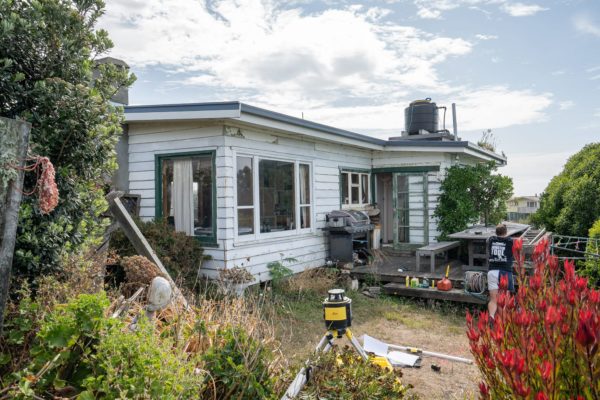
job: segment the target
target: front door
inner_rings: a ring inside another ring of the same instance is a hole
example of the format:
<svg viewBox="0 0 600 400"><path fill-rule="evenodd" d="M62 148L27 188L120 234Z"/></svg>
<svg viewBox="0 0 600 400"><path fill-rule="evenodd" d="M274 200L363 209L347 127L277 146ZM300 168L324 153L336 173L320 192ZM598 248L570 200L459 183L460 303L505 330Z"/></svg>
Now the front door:
<svg viewBox="0 0 600 400"><path fill-rule="evenodd" d="M428 221L429 217L427 189L427 173L394 173L392 183L394 207L394 246L397 248L407 247L407 245L421 245L428 244Z"/></svg>

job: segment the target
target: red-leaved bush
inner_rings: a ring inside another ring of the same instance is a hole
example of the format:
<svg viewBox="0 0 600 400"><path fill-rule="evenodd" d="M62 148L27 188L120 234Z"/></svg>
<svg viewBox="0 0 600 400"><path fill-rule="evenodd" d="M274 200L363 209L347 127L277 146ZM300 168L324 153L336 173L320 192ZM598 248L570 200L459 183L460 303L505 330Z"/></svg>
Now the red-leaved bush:
<svg viewBox="0 0 600 400"><path fill-rule="evenodd" d="M492 325L487 312L480 312L477 319L467 312L467 334L472 352L483 379L479 386L481 399L523 399L544 400L567 399L600 399L600 291L588 288L587 279L577 276L573 262L565 261L562 269L556 257L550 255L548 241L544 239L535 247L533 255L534 271L530 277L525 273L522 240L516 240L513 249L516 265L518 289L515 294L508 293L506 279L501 280L498 298L498 309Z"/></svg>

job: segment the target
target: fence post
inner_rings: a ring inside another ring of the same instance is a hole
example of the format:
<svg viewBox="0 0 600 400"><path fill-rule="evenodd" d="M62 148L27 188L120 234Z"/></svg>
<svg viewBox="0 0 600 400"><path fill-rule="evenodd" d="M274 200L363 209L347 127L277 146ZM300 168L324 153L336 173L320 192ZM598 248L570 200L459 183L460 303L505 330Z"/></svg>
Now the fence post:
<svg viewBox="0 0 600 400"><path fill-rule="evenodd" d="M14 166L24 167L26 161L31 125L26 122L0 117L0 174L0 298L0 334L3 329L4 312L9 293L12 264L18 220L18 215L22 194L24 173L22 169L15 170Z"/></svg>

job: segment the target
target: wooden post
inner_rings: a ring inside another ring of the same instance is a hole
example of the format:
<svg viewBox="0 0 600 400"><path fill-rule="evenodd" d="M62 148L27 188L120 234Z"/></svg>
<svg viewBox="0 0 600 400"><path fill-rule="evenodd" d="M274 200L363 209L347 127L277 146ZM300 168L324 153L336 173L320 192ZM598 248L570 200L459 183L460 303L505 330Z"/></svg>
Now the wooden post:
<svg viewBox="0 0 600 400"><path fill-rule="evenodd" d="M18 220L18 214L22 196L24 173L23 169L15 170L16 174L6 179L2 178L3 174L10 173L13 167L6 165L0 165L0 214L0 230L1 234L0 241L0 333L2 332L5 307L9 294L12 265ZM21 167L25 166L31 126L29 123L0 117L0 155L10 156L2 160L5 163L12 163Z"/></svg>
<svg viewBox="0 0 600 400"><path fill-rule="evenodd" d="M181 300L185 308L188 308L188 303L187 301L162 263L144 236L141 232L120 200L119 196L123 194L122 192L111 192L107 197L110 210L125 234L132 244L137 252L151 261L158 267L172 286L175 296Z"/></svg>

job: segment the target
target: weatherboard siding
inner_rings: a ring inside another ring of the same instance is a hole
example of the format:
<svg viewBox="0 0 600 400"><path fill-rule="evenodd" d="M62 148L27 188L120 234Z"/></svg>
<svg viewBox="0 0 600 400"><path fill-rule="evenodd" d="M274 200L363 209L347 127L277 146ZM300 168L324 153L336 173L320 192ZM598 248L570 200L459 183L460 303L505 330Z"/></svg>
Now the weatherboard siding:
<svg viewBox="0 0 600 400"><path fill-rule="evenodd" d="M322 143L270 132L263 132L256 129L241 128L238 130L226 128L225 132L234 132L233 136L225 136L224 141L225 146L231 153L231 183L235 186L235 156L240 155L248 155L309 163L312 167L312 227L310 231L302 231L295 234L285 233L281 236L270 234L259 235L257 239L249 241L235 236L235 188L232 188L231 205L232 212L228 215L222 215L221 225L225 227L228 236L225 242L227 260L224 267L229 268L237 266L247 268L259 282L270 279L267 263L287 258L295 258L295 262L286 266L296 272L321 266L325 263L328 252L328 240L321 229L325 226L326 214L340 207L340 195L339 190L340 168L356 168L371 169L371 152L367 150L358 150L336 144ZM205 275L211 275L211 271L205 271Z"/></svg>
<svg viewBox="0 0 600 400"><path fill-rule="evenodd" d="M129 192L141 195L140 217L144 220L152 220L155 216L155 186L156 182L155 155L213 150L217 152L215 158L217 181L221 172L218 167L226 157L223 146L222 126L203 122L163 122L156 123L130 124L129 129L129 148L128 152L129 166ZM213 258L204 262L203 268L216 268L224 263L225 257L222 248L213 248L207 247L204 252ZM221 189L217 184L217 199Z"/></svg>
<svg viewBox="0 0 600 400"><path fill-rule="evenodd" d="M321 143L277 133L204 122L162 122L158 123L129 124L129 182L130 192L142 196L140 214L145 221L155 217L155 155L211 150L215 151L217 247L206 247L205 252L213 258L204 263L201 271L205 276L216 277L220 268L245 267L260 281L269 279L267 264L285 258L295 258L296 262L287 266L296 272L324 265L328 252L328 241L322 230L327 212L340 208L340 168L371 169L372 152L325 142ZM275 235L261 235L255 240L249 241L235 237L236 209L235 187L236 183L235 160L237 154L254 155L261 157L304 162L312 164L312 229L282 237Z"/></svg>

